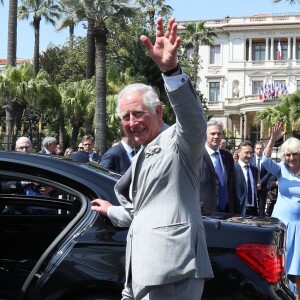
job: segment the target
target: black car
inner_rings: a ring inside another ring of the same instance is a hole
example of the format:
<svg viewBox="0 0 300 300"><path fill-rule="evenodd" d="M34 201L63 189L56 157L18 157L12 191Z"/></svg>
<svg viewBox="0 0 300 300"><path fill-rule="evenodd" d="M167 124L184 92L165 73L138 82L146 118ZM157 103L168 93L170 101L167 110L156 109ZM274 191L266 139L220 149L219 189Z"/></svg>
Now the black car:
<svg viewBox="0 0 300 300"><path fill-rule="evenodd" d="M34 300L67 299L120 299L125 277L125 253L127 228L115 228L108 219L91 210L90 200L100 197L118 205L114 192L114 185L119 177L93 163L80 163L67 158L10 152L0 152L0 177L2 190L0 196L0 299L30 299ZM243 218L239 216L217 214L213 216L204 216L204 220L210 257L215 277L206 282L202 299L212 300L223 299L295 299L293 293L289 290L285 274L284 259L286 227L276 219L269 218L263 219ZM52 192L41 195L40 191L46 187Z"/></svg>

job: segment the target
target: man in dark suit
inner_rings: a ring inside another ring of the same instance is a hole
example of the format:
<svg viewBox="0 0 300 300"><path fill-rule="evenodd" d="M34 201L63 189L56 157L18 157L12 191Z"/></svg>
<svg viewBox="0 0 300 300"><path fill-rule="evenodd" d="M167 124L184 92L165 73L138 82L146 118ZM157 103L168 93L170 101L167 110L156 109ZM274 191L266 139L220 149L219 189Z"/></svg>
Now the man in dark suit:
<svg viewBox="0 0 300 300"><path fill-rule="evenodd" d="M122 140L116 145L110 148L102 157L100 164L104 167L116 173L123 175L127 170L130 167L133 156L136 155L135 142L127 136L122 126L121 127Z"/></svg>
<svg viewBox="0 0 300 300"><path fill-rule="evenodd" d="M217 211L221 211L234 213L236 212L237 200L235 195L234 184L235 177L234 172L234 163L232 155L227 151L219 148L223 135L223 124L218 121L209 121L207 124L207 131L206 135L207 137L205 147L206 149L201 166L200 173L200 199L201 207L203 212L213 213ZM221 162L221 174L218 175L217 162ZM224 185L221 189L222 181ZM215 155L219 155L217 159ZM223 175L223 179L219 177Z"/></svg>
<svg viewBox="0 0 300 300"><path fill-rule="evenodd" d="M256 142L254 149L255 153L251 160L250 164L257 167L259 172L260 184L258 184L257 189L257 199L258 203L259 215L261 217L266 216L266 203L268 190L267 187L268 181L271 175L261 164L262 155L263 155L264 146L262 142L260 141Z"/></svg>
<svg viewBox="0 0 300 300"><path fill-rule="evenodd" d="M259 181L258 172L258 168L250 164L253 154L253 147L252 143L246 141L239 144L239 153L238 151L239 158L238 162L233 166L235 167L236 185L235 185L237 197L239 202L238 213L245 215L250 215L257 216L258 214L256 201L257 193L257 185Z"/></svg>
<svg viewBox="0 0 300 300"><path fill-rule="evenodd" d="M93 162L100 163L101 159L101 156L95 152L94 153L93 147L94 149L94 139L92 135L88 134L89 135L85 135L82 139L83 152L84 151L89 153L89 160Z"/></svg>

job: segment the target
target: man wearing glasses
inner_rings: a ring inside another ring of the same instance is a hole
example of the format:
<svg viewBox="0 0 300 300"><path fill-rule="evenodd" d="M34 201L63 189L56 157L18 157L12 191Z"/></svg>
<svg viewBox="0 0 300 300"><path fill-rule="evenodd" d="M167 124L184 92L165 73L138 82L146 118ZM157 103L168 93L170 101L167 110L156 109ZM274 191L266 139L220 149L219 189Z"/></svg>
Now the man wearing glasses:
<svg viewBox="0 0 300 300"><path fill-rule="evenodd" d="M32 144L29 138L27 137L20 137L16 142L15 150L18 152L22 152L31 153L32 151Z"/></svg>
<svg viewBox="0 0 300 300"><path fill-rule="evenodd" d="M48 196L54 197L58 196L57 191L52 188L54 187L47 186L43 186L39 184L33 182L23 181L2 181L1 184L2 193L14 193L26 195L35 196L50 197ZM31 140L27 137L21 137L16 141L15 152L32 153L33 148Z"/></svg>
<svg viewBox="0 0 300 300"><path fill-rule="evenodd" d="M94 139L92 135L85 135L82 139L83 152L84 151L89 153L89 160L98 163L100 163L101 159L101 156L95 152L93 151L94 145Z"/></svg>

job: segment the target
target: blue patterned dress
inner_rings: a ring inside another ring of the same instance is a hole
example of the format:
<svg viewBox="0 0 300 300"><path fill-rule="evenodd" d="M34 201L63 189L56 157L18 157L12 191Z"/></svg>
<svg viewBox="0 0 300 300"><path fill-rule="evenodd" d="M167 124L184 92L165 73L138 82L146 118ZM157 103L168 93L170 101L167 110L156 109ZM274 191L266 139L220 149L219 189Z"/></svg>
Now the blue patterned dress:
<svg viewBox="0 0 300 300"><path fill-rule="evenodd" d="M287 239L286 243L287 247L286 260L286 264L287 274L294 275L300 275L300 175L296 177L291 174L286 163L282 162L276 164L272 159L264 157L263 160L263 165L269 172L277 177L278 181L278 197L273 211L272 216L281 220L287 227Z"/></svg>

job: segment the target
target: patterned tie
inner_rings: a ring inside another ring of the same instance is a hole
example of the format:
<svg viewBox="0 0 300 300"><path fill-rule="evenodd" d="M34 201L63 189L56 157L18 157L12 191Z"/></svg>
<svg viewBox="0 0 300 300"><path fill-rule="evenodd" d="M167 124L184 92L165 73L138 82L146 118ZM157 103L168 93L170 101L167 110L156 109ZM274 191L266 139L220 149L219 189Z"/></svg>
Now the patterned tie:
<svg viewBox="0 0 300 300"><path fill-rule="evenodd" d="M261 164L260 160L262 159L258 158L257 159L257 167L259 172L261 172Z"/></svg>
<svg viewBox="0 0 300 300"><path fill-rule="evenodd" d="M252 189L250 177L250 170L249 172L250 166L248 165L245 166L247 170L247 188L248 200L248 204L252 205Z"/></svg>
<svg viewBox="0 0 300 300"><path fill-rule="evenodd" d="M219 207L222 209L220 210L224 210L226 206L226 195L225 180L224 175L221 164L219 154L219 152L215 152L214 154L215 158L215 170L218 177L219 184L218 188L219 196Z"/></svg>

